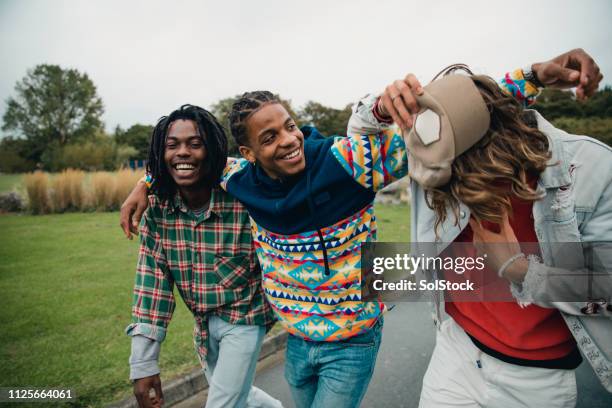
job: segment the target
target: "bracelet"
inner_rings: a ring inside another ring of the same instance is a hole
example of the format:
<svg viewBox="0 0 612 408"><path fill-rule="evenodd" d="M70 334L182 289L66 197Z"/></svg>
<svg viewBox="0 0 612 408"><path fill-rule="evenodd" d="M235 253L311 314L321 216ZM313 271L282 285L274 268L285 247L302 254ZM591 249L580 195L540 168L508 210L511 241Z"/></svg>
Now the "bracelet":
<svg viewBox="0 0 612 408"><path fill-rule="evenodd" d="M523 79L530 82L537 88L544 88L545 86L538 78L535 72L533 71L532 66L529 66L522 68L523 74Z"/></svg>
<svg viewBox="0 0 612 408"><path fill-rule="evenodd" d="M372 110L372 112L374 116L379 123L389 124L393 123L393 120L391 116L384 116L381 111L380 108L381 101L381 97L379 96L376 100Z"/></svg>
<svg viewBox="0 0 612 408"><path fill-rule="evenodd" d="M150 189L153 184L153 177L150 175L152 174L147 173L144 178L144 180L143 180L147 187L147 189Z"/></svg>
<svg viewBox="0 0 612 408"><path fill-rule="evenodd" d="M514 255L504 262L504 263L500 268L498 272L498 276L502 278L505 271L513 262L520 258L526 258L525 254L521 252Z"/></svg>

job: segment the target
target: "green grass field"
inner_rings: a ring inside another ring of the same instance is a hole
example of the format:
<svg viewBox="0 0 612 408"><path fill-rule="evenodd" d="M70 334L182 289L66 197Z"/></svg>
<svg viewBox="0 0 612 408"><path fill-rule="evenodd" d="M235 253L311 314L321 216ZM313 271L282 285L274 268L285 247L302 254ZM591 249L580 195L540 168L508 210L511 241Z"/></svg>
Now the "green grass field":
<svg viewBox="0 0 612 408"><path fill-rule="evenodd" d="M77 213L45 216L13 215L0 215L0 292L4 305L0 322L0 386L70 387L75 389L78 397L77 406L99 406L129 396L132 388L128 378L129 339L123 332L130 319L131 295L138 245L137 240L129 241L124 238L118 226L118 213ZM192 319L183 302L179 301L161 354L162 382L198 366L192 343ZM407 206L378 206L377 210L379 225L379 241L407 241L409 237L409 211Z"/></svg>
<svg viewBox="0 0 612 408"><path fill-rule="evenodd" d="M23 174L8 174L0 173L0 193L11 191L15 189L22 189L23 187L22 182Z"/></svg>

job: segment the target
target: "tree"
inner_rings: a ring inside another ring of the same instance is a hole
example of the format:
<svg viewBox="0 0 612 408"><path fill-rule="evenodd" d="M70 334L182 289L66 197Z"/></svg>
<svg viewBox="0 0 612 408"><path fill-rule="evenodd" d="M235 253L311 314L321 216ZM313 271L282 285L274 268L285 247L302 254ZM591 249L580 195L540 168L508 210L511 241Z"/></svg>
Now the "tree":
<svg viewBox="0 0 612 408"><path fill-rule="evenodd" d="M346 135L347 124L351 114L351 106L350 104L341 110L325 106L317 102L309 101L299 113L304 125L311 125L316 127L322 134L327 136L334 135Z"/></svg>
<svg viewBox="0 0 612 408"><path fill-rule="evenodd" d="M44 151L50 146L61 147L73 142L91 138L103 127L101 117L103 110L102 100L97 94L95 85L85 73L81 73L75 69L64 69L56 65L41 64L28 71L26 76L15 85L16 96L8 99L2 129L13 136L26 138L29 144L27 159L38 163Z"/></svg>
<svg viewBox="0 0 612 408"><path fill-rule="evenodd" d="M115 142L119 145L124 145L129 146L135 149L135 154L128 158L132 160L146 160L148 157L149 146L151 137L154 127L150 125L134 124L126 130L123 130L119 125L115 130L114 136Z"/></svg>
<svg viewBox="0 0 612 408"><path fill-rule="evenodd" d="M35 169L36 164L24 158L27 157L27 150L28 148L27 141L23 139L18 139L10 137L5 137L0 142L0 172L5 173L18 173L31 171Z"/></svg>

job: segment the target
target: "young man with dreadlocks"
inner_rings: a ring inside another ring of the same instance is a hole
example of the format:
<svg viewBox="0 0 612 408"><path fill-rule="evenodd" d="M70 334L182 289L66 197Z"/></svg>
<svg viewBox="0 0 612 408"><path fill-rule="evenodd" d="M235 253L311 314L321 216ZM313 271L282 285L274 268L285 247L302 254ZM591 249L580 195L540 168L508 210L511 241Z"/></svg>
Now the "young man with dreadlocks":
<svg viewBox="0 0 612 408"><path fill-rule="evenodd" d="M134 391L140 406L160 405L163 397L159 375L158 355L175 307L173 289L175 285L195 319L194 342L209 384L206 407L280 407L280 403L252 385L258 355L266 330L274 321L273 314L263 295L260 270L251 236L248 214L240 203L220 188L217 183L227 160L227 142L224 131L212 114L198 106L185 105L159 120L153 132L147 166L149 172L156 180L140 232L140 246L132 308L133 323L125 330L132 338L132 351L130 359L130 379L134 380ZM149 400L150 389L155 389L155 399Z"/></svg>
<svg viewBox="0 0 612 408"><path fill-rule="evenodd" d="M270 91L247 92L234 103L230 117L231 130L244 159L230 161L221 180L221 186L244 204L251 216L253 237L262 268L265 293L280 321L290 334L287 347L285 374L297 407L358 407L364 395L373 372L381 339L383 303L362 301L360 271L361 243L376 240L376 228L373 205L376 191L408 173L403 138L388 132L366 135L353 134L348 137L325 138L312 127L299 128L279 101ZM122 212L122 223L125 233L129 235L131 214L145 206L146 189L140 184L127 199ZM535 93L536 87L525 84L521 73L516 77L509 75L502 85L522 100L534 96L525 94L525 89ZM558 80L565 73L568 63L553 60L539 67L555 71ZM410 113L405 107L399 122L402 127L409 127ZM587 61L576 67L590 73L593 64ZM397 94L382 103L400 103ZM369 115L377 115L377 108L369 110ZM408 99L402 105L412 106Z"/></svg>

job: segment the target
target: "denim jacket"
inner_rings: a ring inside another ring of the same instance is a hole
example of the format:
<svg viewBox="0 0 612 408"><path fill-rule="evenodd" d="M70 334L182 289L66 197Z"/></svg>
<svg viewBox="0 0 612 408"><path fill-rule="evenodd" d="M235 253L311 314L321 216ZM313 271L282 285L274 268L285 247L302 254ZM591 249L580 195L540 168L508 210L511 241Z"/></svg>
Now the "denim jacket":
<svg viewBox="0 0 612 408"><path fill-rule="evenodd" d="M584 136L571 135L554 127L535 111L531 111L535 116L539 130L548 137L552 156L548 166L538 179L537 190L544 197L534 203L532 211L535 229L542 252L542 260L530 257L528 271L522 285L512 285L511 291L520 304L526 305L537 299L538 306L558 308L574 337L580 349L593 368L604 387L612 393L612 308L601 307L596 314L585 314L581 311L588 306L587 302L540 302L543 292L550 290L550 285L544 285L547 274L558 276L561 270L555 267L555 260L547 243L564 243L568 242L593 243L612 241L612 148L594 139ZM425 192L415 181L411 180L411 242L435 242L438 256L460 233L469 224L470 212L466 205L460 204L458 226L452 216L438 227L438 238L434 233L435 214L426 203ZM349 133L368 133L382 131L386 126L375 119L371 111L376 98L368 96L355 105L349 124ZM599 251L596 255L573 251L574 273L584 267L584 258L595 259L594 269L603 271L612 265L612 251L608 245L608 250ZM432 292L434 324L439 327L441 316L440 306L443 296L441 292ZM609 307L612 287L603 288ZM572 284L562 285L565 291ZM553 300L556 294L546 293Z"/></svg>

